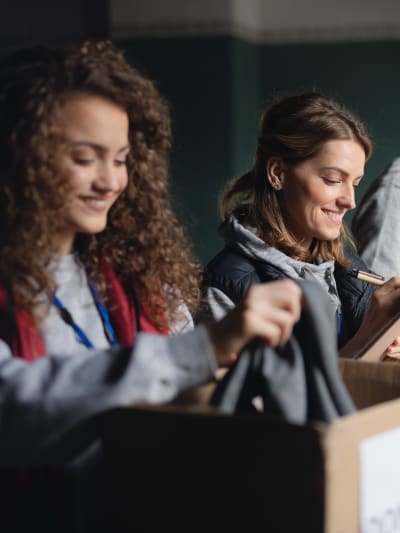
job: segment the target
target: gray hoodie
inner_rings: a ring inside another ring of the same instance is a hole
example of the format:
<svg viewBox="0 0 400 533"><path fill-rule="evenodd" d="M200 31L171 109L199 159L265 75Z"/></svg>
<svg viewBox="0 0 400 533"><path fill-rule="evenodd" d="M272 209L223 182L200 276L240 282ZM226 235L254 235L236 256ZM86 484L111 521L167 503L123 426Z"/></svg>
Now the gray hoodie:
<svg viewBox="0 0 400 533"><path fill-rule="evenodd" d="M327 293L336 314L340 312L340 301L334 276L334 261L323 262L315 264L295 260L275 248L268 245L256 235L255 230L240 223L235 216L231 215L228 219L223 222L219 228L219 234L229 246L251 260L260 260L276 266L290 278L295 279L300 279L317 282ZM221 290L214 287L207 287L208 313L214 319L222 317L234 304Z"/></svg>

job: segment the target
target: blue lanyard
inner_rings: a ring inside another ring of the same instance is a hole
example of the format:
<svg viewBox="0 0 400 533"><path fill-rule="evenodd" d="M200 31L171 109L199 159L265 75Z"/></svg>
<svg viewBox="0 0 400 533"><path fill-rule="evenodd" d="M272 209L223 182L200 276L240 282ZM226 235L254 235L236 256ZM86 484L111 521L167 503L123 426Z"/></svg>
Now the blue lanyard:
<svg viewBox="0 0 400 533"><path fill-rule="evenodd" d="M89 277L89 287L90 289L102 321L106 336L112 347L113 346L117 346L119 345L117 337L114 329L112 325L108 311L106 306L100 295L94 282Z"/></svg>
<svg viewBox="0 0 400 533"><path fill-rule="evenodd" d="M113 327L111 323L108 311L97 290L93 282L89 282L89 286L102 322L106 336L112 346L118 346L118 341ZM78 325L74 320L70 312L56 295L53 295L53 303L58 309L61 317L67 325L68 325L73 329L79 341L89 349L94 349L95 347L84 331Z"/></svg>
<svg viewBox="0 0 400 533"><path fill-rule="evenodd" d="M338 335L340 336L342 333L342 326L343 322L342 315L341 313L338 313L337 318L337 323Z"/></svg>

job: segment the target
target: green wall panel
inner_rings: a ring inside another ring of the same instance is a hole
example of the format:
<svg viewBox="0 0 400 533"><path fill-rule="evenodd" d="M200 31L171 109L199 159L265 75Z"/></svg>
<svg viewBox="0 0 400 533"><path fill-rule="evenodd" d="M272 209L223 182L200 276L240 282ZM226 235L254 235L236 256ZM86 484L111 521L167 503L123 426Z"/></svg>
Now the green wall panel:
<svg viewBox="0 0 400 533"><path fill-rule="evenodd" d="M357 194L359 199L373 178L385 168L389 161L400 154L400 138L398 130L400 122L400 41L353 43L292 45L257 45L228 37L210 38L193 38L133 39L118 42L128 51L128 57L134 65L154 79L171 106L174 143L171 160L172 190L180 219L188 229L197 256L204 263L222 246L216 231L219 222L217 208L219 195L227 180L246 171L252 165L261 111L275 96L306 90L316 89L341 101L363 119L374 141L375 151L366 168L366 174Z"/></svg>
<svg viewBox="0 0 400 533"><path fill-rule="evenodd" d="M233 139L232 68L232 40L223 38L181 38L168 39L150 39L123 41L118 43L126 49L128 59L143 72L155 80L161 92L169 101L172 114L172 125L174 141L171 159L172 190L177 211L181 221L187 228L197 256L203 263L221 246L215 231L219 221L217 209L218 195L223 185L233 172L231 152Z"/></svg>
<svg viewBox="0 0 400 533"><path fill-rule="evenodd" d="M243 174L252 166L258 134L259 123L262 110L262 104L263 82L261 66L262 54L262 48L239 40L233 40L232 46L233 62L233 83L232 87L233 97L233 135L232 154L233 170L235 175Z"/></svg>
<svg viewBox="0 0 400 533"><path fill-rule="evenodd" d="M263 89L266 104L272 95L284 94L295 91L315 89L333 97L346 105L363 120L374 142L374 154L366 166L365 177L357 191L357 198L361 198L371 180L381 172L394 157L400 155L400 42L383 42L301 45L265 46L262 53ZM347 216L347 220L351 221L351 211Z"/></svg>

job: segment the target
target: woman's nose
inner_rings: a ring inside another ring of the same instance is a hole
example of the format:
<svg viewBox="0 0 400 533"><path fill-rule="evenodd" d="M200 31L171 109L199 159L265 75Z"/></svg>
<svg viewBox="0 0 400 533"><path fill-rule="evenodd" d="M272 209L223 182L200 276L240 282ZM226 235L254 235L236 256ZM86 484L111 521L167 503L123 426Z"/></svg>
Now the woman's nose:
<svg viewBox="0 0 400 533"><path fill-rule="evenodd" d="M98 176L95 181L96 186L102 190L106 190L115 191L120 189L120 180L119 176L121 171L111 163L106 163L100 164Z"/></svg>
<svg viewBox="0 0 400 533"><path fill-rule="evenodd" d="M349 210L353 209L356 207L355 196L355 191L353 185L348 185L345 189L340 199L341 201L341 206L345 207Z"/></svg>

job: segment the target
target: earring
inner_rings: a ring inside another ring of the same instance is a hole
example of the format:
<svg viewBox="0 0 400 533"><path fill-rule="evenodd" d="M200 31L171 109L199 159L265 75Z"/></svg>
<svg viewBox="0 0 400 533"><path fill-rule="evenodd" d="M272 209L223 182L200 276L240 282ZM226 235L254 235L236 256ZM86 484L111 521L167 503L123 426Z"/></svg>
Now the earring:
<svg viewBox="0 0 400 533"><path fill-rule="evenodd" d="M277 182L277 183L272 184L272 188L276 191L278 191L282 189L282 187L281 183Z"/></svg>

